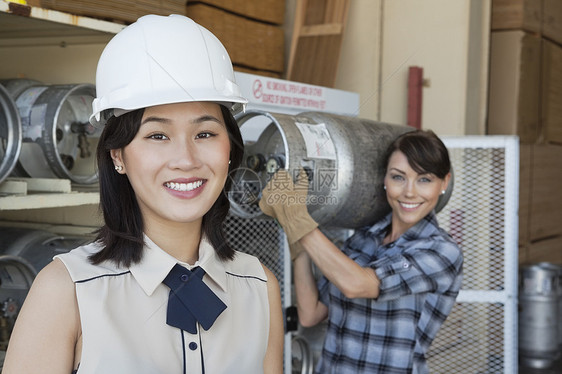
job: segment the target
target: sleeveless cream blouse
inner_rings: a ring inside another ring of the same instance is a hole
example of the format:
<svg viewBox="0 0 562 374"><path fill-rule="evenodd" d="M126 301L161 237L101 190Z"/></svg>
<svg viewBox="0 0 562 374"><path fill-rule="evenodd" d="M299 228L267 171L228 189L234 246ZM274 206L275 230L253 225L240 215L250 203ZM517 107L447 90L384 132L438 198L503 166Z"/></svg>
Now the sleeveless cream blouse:
<svg viewBox="0 0 562 374"><path fill-rule="evenodd" d="M113 263L91 264L86 257L100 250L99 243L93 243L57 256L66 266L75 285L81 321L83 345L78 374L110 373L129 374L144 374L203 373L208 374L231 373L252 374L263 373L263 362L268 342L269 326L269 308L266 275L258 259L247 254L237 252L234 260L225 262L218 259L213 248L205 239L201 241L199 259L193 266L179 262L161 249L146 236L142 262L127 268L116 267ZM200 266L207 272L203 280L228 307L206 332L199 326L195 335L166 324L166 316L169 288L161 282L176 263L189 268Z"/></svg>

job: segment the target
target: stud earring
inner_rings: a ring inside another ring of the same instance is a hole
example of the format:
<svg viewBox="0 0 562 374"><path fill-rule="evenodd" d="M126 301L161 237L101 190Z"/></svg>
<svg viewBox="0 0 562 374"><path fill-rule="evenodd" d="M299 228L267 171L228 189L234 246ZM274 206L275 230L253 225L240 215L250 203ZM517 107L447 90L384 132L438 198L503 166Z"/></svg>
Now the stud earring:
<svg viewBox="0 0 562 374"><path fill-rule="evenodd" d="M228 164L230 165L231 164L231 160L229 160Z"/></svg>
<svg viewBox="0 0 562 374"><path fill-rule="evenodd" d="M115 165L115 170L118 172L122 171L123 167L120 165Z"/></svg>
<svg viewBox="0 0 562 374"><path fill-rule="evenodd" d="M383 185L384 190L386 190L386 185Z"/></svg>
<svg viewBox="0 0 562 374"><path fill-rule="evenodd" d="M444 195L446 191L444 190L442 190L441 193L441 195Z"/></svg>

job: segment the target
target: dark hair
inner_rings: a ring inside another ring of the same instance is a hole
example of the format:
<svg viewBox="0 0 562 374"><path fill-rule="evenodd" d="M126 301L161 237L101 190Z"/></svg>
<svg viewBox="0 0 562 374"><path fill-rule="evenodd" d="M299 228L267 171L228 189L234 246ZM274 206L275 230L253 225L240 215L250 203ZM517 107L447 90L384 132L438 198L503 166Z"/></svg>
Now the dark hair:
<svg viewBox="0 0 562 374"><path fill-rule="evenodd" d="M448 151L445 145L433 131L429 130L414 130L401 135L393 141L387 149L384 161L385 173L391 156L396 151L402 152L406 157L410 166L419 174L430 173L436 175L439 179L444 179L451 169L451 165Z"/></svg>
<svg viewBox="0 0 562 374"><path fill-rule="evenodd" d="M144 244L143 235L144 230L142 217L135 193L126 175L116 173L110 151L114 149L121 149L131 142L139 130L144 110L139 109L108 120L102 133L97 148L97 158L100 192L100 207L104 220L104 225L97 230L96 240L104 245L103 249L89 257L90 261L95 264L108 260L112 261L119 265L129 266L140 261ZM227 242L223 227L223 223L231 206L226 195L232 185L228 177L223 190L211 208L204 216L202 222L202 232L208 239L221 260L228 260L234 258L234 251ZM230 157L229 174L238 168L242 161L244 149L242 137L237 123L230 111L224 106L220 105L230 140Z"/></svg>

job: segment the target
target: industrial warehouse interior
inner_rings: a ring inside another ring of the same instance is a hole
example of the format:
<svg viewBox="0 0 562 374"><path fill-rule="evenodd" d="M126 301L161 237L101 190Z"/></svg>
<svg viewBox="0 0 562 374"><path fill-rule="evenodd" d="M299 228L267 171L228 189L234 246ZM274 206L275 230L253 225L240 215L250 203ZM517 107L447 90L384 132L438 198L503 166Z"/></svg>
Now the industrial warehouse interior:
<svg viewBox="0 0 562 374"><path fill-rule="evenodd" d="M289 246L282 228L258 208L260 193L275 170L297 166L314 171L310 196L318 203L308 209L323 233L339 246L358 228L371 223L388 212L382 195L373 196L368 183L352 183L348 181L379 181L372 167L381 167L385 147L400 133L414 129L432 130L442 139L449 152L454 177L435 208L440 225L456 241L464 256L462 286L454 306L425 356L431 373L488 374L562 374L562 115L562 3L558 0L183 0L154 1L132 0L0 0L0 197L0 370L14 324L36 274L54 258L92 240L102 223L95 150L103 130L88 123L96 93L96 66L106 44L128 25L147 14L187 16L216 35L230 55L237 83L248 104L236 117L245 145L243 166L230 176L234 186L228 197L231 205L224 227L230 245L257 257L275 274L280 284L285 324L283 365L285 374L312 374L321 355L326 323L304 328L298 321ZM381 199L375 208L365 202L369 199Z"/></svg>

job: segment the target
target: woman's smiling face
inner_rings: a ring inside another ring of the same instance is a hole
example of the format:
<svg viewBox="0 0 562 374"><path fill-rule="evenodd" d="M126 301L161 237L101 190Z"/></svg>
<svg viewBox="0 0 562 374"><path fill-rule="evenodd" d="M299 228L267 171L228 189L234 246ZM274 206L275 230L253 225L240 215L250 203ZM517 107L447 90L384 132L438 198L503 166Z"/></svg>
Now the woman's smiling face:
<svg viewBox="0 0 562 374"><path fill-rule="evenodd" d="M144 111L140 128L134 139L122 149L111 151L115 164L124 166L120 172L127 175L135 193L143 218L144 224L148 227L153 223L159 222L160 224L201 222L203 216L212 206L223 189L228 173L230 149L229 136L219 104L207 102L189 102L148 107Z"/></svg>
<svg viewBox="0 0 562 374"><path fill-rule="evenodd" d="M434 209L443 190L446 190L451 175L447 175L443 180L431 173L420 174L411 167L406 156L400 151L395 151L390 158L387 167L387 172L384 179L384 183L388 201L392 209L393 220L392 218L393 229L403 233L422 219Z"/></svg>

